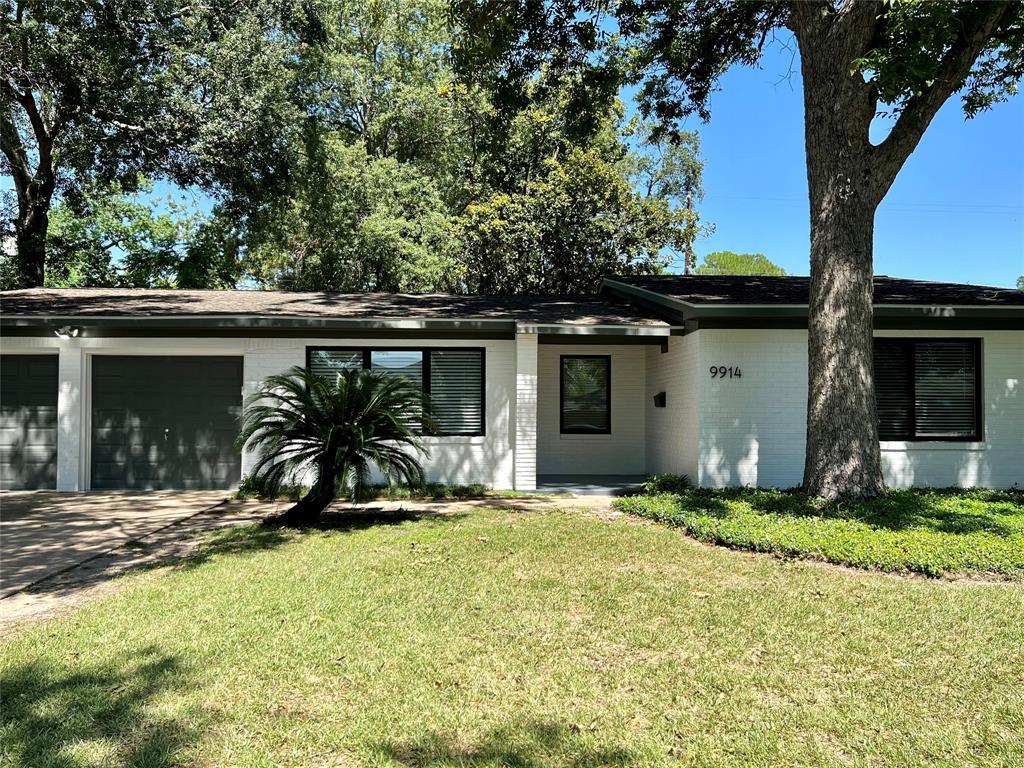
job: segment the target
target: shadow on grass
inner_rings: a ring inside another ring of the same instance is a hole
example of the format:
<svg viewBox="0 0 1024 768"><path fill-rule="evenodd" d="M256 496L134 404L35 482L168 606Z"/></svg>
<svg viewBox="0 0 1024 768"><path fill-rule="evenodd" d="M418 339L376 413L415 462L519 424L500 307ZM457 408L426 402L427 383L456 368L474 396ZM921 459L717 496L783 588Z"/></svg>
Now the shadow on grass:
<svg viewBox="0 0 1024 768"><path fill-rule="evenodd" d="M565 766L569 768L581 768L593 766L629 766L638 764L638 756L623 747L595 743L595 739L580 729L563 723L534 720L500 727L488 733L478 743L469 743L434 731L412 741L384 743L380 748L387 757L403 766L422 768L445 765L476 766L508 766L512 768L541 768L549 766Z"/></svg>
<svg viewBox="0 0 1024 768"><path fill-rule="evenodd" d="M945 489L893 490L872 501L840 501L825 503L798 491L735 489L714 490L699 489L676 494L680 504L685 508L699 510L712 517L727 518L736 512L731 505L736 503L745 504L758 513L857 521L873 527L899 531L911 528L931 530L938 533L963 534L983 532L1006 538L1024 531L1024 493L1017 491Z"/></svg>
<svg viewBox="0 0 1024 768"><path fill-rule="evenodd" d="M0 680L3 697L0 731L3 744L0 750L5 765L37 766L120 765L143 765L155 768L180 764L175 753L196 741L200 734L197 725L161 712L154 704L163 692L187 689L189 682L177 659L150 647L117 663L95 664L78 659L70 669L61 669L40 661L30 661L5 671Z"/></svg>

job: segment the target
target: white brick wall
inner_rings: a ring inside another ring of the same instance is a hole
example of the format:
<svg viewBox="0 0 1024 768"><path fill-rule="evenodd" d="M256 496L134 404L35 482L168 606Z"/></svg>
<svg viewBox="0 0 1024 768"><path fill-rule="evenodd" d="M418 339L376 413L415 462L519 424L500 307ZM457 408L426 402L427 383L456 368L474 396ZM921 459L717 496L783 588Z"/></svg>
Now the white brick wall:
<svg viewBox="0 0 1024 768"><path fill-rule="evenodd" d="M86 487L86 475L83 449L85 437L83 429L88 420L84 411L87 387L86 376L87 369L85 356L80 345L74 341L68 341L59 349L58 376L57 472L56 489L60 491L79 491Z"/></svg>
<svg viewBox="0 0 1024 768"><path fill-rule="evenodd" d="M984 440L976 443L910 442L882 442L882 460L887 484L893 487L925 486L998 487L1024 486L1024 335L1024 331L993 331L923 332L878 331L877 336L918 337L962 337L982 339L982 412Z"/></svg>
<svg viewBox="0 0 1024 768"><path fill-rule="evenodd" d="M515 405L513 413L514 425L514 488L521 490L532 490L536 488L537 465L538 403L538 340L536 335L520 333L516 335L515 348Z"/></svg>
<svg viewBox="0 0 1024 768"><path fill-rule="evenodd" d="M429 479L457 483L479 482L498 487L532 488L539 474L626 474L683 472L705 486L748 485L790 487L802 481L806 399L806 332L801 330L703 330L684 337L671 337L666 355L655 346L537 345L536 335L520 334L516 341L430 341L431 346L486 346L486 436L427 439L432 452L425 465ZM910 485L1024 486L1024 331L953 332L883 331L876 335L981 337L983 341L984 440L978 443L882 443L882 455L887 484L898 487ZM88 481L89 355L97 354L244 355L243 390L250 393L266 375L304 362L306 345L409 346L403 340L261 339L82 338L74 340L11 337L3 339L3 353L59 352L58 487L63 490L84 489ZM612 354L612 436L564 436L559 434L558 359L559 354ZM714 365L740 367L742 378L711 379L708 369ZM652 397L659 390L668 393L668 408L654 409ZM243 455L243 473L252 459Z"/></svg>
<svg viewBox="0 0 1024 768"><path fill-rule="evenodd" d="M578 345L544 344L540 346L538 365L538 386L537 473L542 475L587 474L643 474L645 470L645 386L646 354L644 345ZM559 391L560 355L611 355L611 433L606 435L560 435Z"/></svg>
<svg viewBox="0 0 1024 768"><path fill-rule="evenodd" d="M645 400L646 420L646 473L651 474L685 474L696 482L698 475L699 333L692 333L686 336L669 338L667 352L662 352L660 347L646 346L646 396ZM655 408L653 398L657 392L666 392L666 408Z"/></svg>
<svg viewBox="0 0 1024 768"><path fill-rule="evenodd" d="M275 372L282 372L292 366L305 364L306 346L345 346L378 348L409 346L469 346L485 348L485 406L486 434L481 436L428 437L423 440L430 454L422 459L428 481L465 484L480 483L499 488L513 488L513 455L511 425L515 370L515 346L512 341L444 340L411 341L406 340L334 339L303 338L299 339L251 339L245 352L244 375L244 390L247 394L255 389L263 378ZM243 476L252 463L252 456L243 455Z"/></svg>
<svg viewBox="0 0 1024 768"><path fill-rule="evenodd" d="M790 487L802 483L806 420L807 334L802 330L702 330L697 334L700 338L700 484L707 486L748 485ZM878 336L924 337L979 337L983 339L983 401L985 440L979 443L934 442L882 443L882 457L886 483L891 486L981 486L1004 487L1024 484L1024 365L1024 331L955 332L879 331ZM742 379L711 379L708 370L711 365L740 366Z"/></svg>
<svg viewBox="0 0 1024 768"><path fill-rule="evenodd" d="M88 366L84 356L96 354L243 355L243 394L251 393L265 376L305 363L305 346L483 346L486 351L486 435L478 437L437 437L424 439L431 453L423 461L428 480L453 483L481 483L500 488L513 488L512 412L515 389L515 343L509 340L467 341L433 340L427 341L298 338L290 339L262 339L83 338L69 343L53 338L4 339L2 351L10 353L61 349L58 445L58 488L73 490L72 477L81 489L88 478ZM252 463L252 456L242 454L243 476Z"/></svg>

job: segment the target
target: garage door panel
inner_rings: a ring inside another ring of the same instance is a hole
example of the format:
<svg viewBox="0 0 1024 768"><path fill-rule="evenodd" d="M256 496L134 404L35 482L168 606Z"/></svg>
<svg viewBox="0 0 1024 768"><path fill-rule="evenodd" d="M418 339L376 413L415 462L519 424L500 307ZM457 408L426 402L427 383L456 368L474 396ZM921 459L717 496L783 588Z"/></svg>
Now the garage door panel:
<svg viewBox="0 0 1024 768"><path fill-rule="evenodd" d="M58 390L58 359L56 355L0 355L0 489L52 489L56 487L57 398Z"/></svg>
<svg viewBox="0 0 1024 768"><path fill-rule="evenodd" d="M241 357L101 356L94 358L92 474L94 488L228 488L238 483L240 476L240 452L234 448L241 406L242 364Z"/></svg>

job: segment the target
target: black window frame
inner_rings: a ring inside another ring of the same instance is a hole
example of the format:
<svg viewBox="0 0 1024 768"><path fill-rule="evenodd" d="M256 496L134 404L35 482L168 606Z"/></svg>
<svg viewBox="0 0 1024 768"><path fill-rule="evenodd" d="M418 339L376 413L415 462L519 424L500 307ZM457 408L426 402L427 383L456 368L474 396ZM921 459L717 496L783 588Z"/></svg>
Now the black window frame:
<svg viewBox="0 0 1024 768"><path fill-rule="evenodd" d="M975 337L900 337L876 336L873 340L873 351L879 345L899 347L904 350L909 365L907 398L910 405L908 414L909 432L906 436L879 437L880 442L979 442L984 440L983 409L982 405L983 393L982 339ZM920 344L952 342L966 344L972 348L974 361L974 415L975 431L971 435L959 436L917 436L916 396L916 347Z"/></svg>
<svg viewBox="0 0 1024 768"><path fill-rule="evenodd" d="M559 356L559 418L560 434L575 435L609 435L612 431L611 406L612 402L612 355L563 354ZM606 361L606 370L605 383L607 395L605 407L607 428L602 430L567 428L565 422L565 360L591 360L598 359Z"/></svg>
<svg viewBox="0 0 1024 768"><path fill-rule="evenodd" d="M480 352L480 422L478 431L470 432L445 432L439 431L423 432L424 436L433 437L486 437L487 410L486 393L486 347L467 346L306 346L305 363L307 369L311 370L312 355L319 351L335 352L362 353L362 369L371 370L372 352L423 352L421 374L421 387L428 399L431 395L431 353L437 351L442 352L449 351Z"/></svg>

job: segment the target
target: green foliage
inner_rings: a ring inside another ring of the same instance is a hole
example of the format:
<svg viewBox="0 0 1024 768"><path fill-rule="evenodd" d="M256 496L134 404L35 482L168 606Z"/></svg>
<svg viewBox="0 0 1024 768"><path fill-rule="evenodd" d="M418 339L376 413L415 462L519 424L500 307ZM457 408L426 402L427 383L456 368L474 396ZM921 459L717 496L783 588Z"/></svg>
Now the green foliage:
<svg viewBox="0 0 1024 768"><path fill-rule="evenodd" d="M46 285L53 287L114 286L139 287L176 287L200 217L172 199L166 200L159 211L151 200L143 201L139 195L152 193L152 184L144 179L132 184L135 194L126 194L116 182L100 188L91 185L79 191L73 205L70 200L61 200L52 210L47 238L48 258L46 268Z"/></svg>
<svg viewBox="0 0 1024 768"><path fill-rule="evenodd" d="M735 275L758 276L781 276L786 274L785 270L771 262L767 257L759 253L737 253L729 251L718 251L707 255L695 271L697 275Z"/></svg>
<svg viewBox="0 0 1024 768"><path fill-rule="evenodd" d="M422 485L424 472L417 456L426 451L417 431L420 424L430 429L429 411L421 390L404 378L370 370L342 370L332 379L314 374L306 368L294 367L285 373L268 377L244 403L238 446L255 451L258 457L250 472L252 485L271 498L279 496L285 487L301 485L307 477L313 483L309 492L285 515L286 522L307 523L315 521L337 495L349 490L357 499L368 485L373 470L379 471L386 479Z"/></svg>
<svg viewBox="0 0 1024 768"><path fill-rule="evenodd" d="M1020 491L909 490L891 491L875 500L855 502L824 502L797 492L750 490L689 490L682 488L675 491L654 490L652 495L628 497L614 502L619 510L679 526L700 540L744 549L823 559L839 563L889 571L913 571L933 576L972 572L1024 578L1024 498Z"/></svg>
<svg viewBox="0 0 1024 768"><path fill-rule="evenodd" d="M666 474L658 476L656 475L650 477L642 484L642 492L649 495L671 493L677 493L687 491L693 488L693 484L688 475Z"/></svg>
<svg viewBox="0 0 1024 768"><path fill-rule="evenodd" d="M280 142L295 120L293 67L307 40L316 38L318 23L307 4L285 0L247 0L241 3L184 4L163 0L114 0L95 7L62 0L46 3L20 0L5 6L0 52L6 74L0 82L0 134L5 172L13 178L18 211L13 221L19 244L18 258L23 280L42 280L46 216L54 196L68 200L74 211L87 207L79 198L114 183L130 194L140 175L162 175L184 185L201 185L211 189L272 189L284 174Z"/></svg>
<svg viewBox="0 0 1024 768"><path fill-rule="evenodd" d="M948 54L962 35L989 11L982 4L967 2L934 2L893 2L886 7L885 24L877 46L853 62L853 66L877 89L879 100L889 106L890 113L898 115L933 82L947 76L944 72ZM998 24L975 65L962 73L952 85L952 91L961 93L965 113L971 117L1016 94L1024 71L1024 12L1017 3L1018 9L1008 8L1005 19Z"/></svg>
<svg viewBox="0 0 1024 768"><path fill-rule="evenodd" d="M527 96L530 81L540 73L549 84L578 83L582 73L603 84L638 84L642 110L655 119L658 132L674 133L681 118L696 112L704 121L710 118L708 103L723 73L733 65L756 65L763 47L777 29L793 25L794 4L786 2L731 3L702 0L662 3L645 0L619 0L610 5L598 0L558 0L541 4L510 4L495 0L456 0L455 14L465 29L455 53L459 70L472 80L489 83L499 91L499 103L514 110ZM962 91L965 111L970 116L1015 94L1024 71L1024 4L927 1L872 4L876 11L859 26L877 25L876 34L864 37L863 52L848 63L874 87L874 96L896 116L930 98L930 90ZM593 87L575 104L593 114L599 114L616 98L617 88ZM851 5L834 0L820 4L818 16L823 25L834 23L840 36L839 19L854 16ZM851 41L846 37L827 46L830 52ZM972 55L975 38L981 42L980 54ZM617 34L598 34L601 29L614 28ZM583 115L577 124L589 125Z"/></svg>
<svg viewBox="0 0 1024 768"><path fill-rule="evenodd" d="M453 267L444 254L447 214L436 185L413 165L390 157L376 158L369 155L363 142L347 143L338 136L316 137L296 170L291 195L272 201L266 210L251 218L245 267L260 283L295 290L375 291L424 292L454 282Z"/></svg>
<svg viewBox="0 0 1024 768"><path fill-rule="evenodd" d="M565 90L537 91L535 100L513 114L498 114L486 89L459 83L453 73L448 5L438 0L388 0L372 4L337 4L326 14L325 43L306 54L302 77L311 101L301 125L286 145L291 173L284 194L236 194L218 210L218 220L240 222L234 230L243 248L245 273L262 286L300 289L355 291L482 291L593 290L611 272L655 271L698 232L696 215L681 211L686 192L700 195L699 141L695 135L676 145L646 143L637 121L625 121L620 103L605 109L585 143L573 137L571 104Z"/></svg>
<svg viewBox="0 0 1024 768"><path fill-rule="evenodd" d="M566 293L595 291L603 276L658 272L666 266L665 248L681 250L696 228L696 219L662 199L641 197L615 167L611 166L594 150L573 149L562 161L548 161L521 194L496 193L482 202L470 204L457 224L455 240L459 243L467 287L471 292L492 293L543 292Z"/></svg>
<svg viewBox="0 0 1024 768"><path fill-rule="evenodd" d="M1024 275L1018 277L1016 284L1017 289L1020 290L1024 290Z"/></svg>

